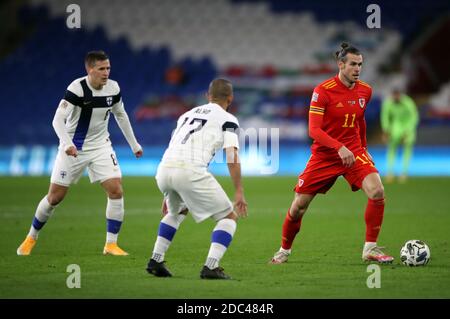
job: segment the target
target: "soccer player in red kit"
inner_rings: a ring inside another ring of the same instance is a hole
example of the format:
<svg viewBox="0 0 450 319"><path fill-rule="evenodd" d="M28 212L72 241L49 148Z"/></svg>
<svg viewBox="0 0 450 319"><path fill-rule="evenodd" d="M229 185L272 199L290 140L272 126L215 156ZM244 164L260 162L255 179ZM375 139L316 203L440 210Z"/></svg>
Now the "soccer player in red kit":
<svg viewBox="0 0 450 319"><path fill-rule="evenodd" d="M372 88L366 83L359 80L363 59L362 55L356 48L343 43L340 50L335 53L339 69L338 75L319 84L314 90L309 111L309 135L314 141L311 148L312 154L303 173L299 176L295 191L295 197L283 223L281 248L275 254L270 263L281 264L288 260L293 242L300 229L302 218L311 202L318 193L326 193L332 186L339 176L343 176L350 185L353 191L362 189L368 197L368 201L365 212L366 234L362 257L366 261L375 261L381 263L391 263L394 258L384 253L381 247L377 246L377 240L382 224L384 209L384 189L379 175L371 156L367 151L365 111L372 94Z"/></svg>

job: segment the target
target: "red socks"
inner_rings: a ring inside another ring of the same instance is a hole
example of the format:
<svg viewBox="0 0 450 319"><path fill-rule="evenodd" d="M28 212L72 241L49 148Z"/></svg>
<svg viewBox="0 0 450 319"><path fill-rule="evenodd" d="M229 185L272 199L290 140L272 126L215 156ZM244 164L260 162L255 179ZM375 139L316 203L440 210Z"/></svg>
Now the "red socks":
<svg viewBox="0 0 450 319"><path fill-rule="evenodd" d="M380 231L383 219L385 202L384 203L384 199L368 199L368 202L365 213L366 231L366 242L376 242ZM301 227L302 216L297 220L293 220L288 211L283 224L282 229L282 240L281 247L286 250L291 249L294 240Z"/></svg>
<svg viewBox="0 0 450 319"><path fill-rule="evenodd" d="M377 242L378 235L381 229L382 221L383 221L384 209L385 204L384 199L368 199L368 202L365 213L366 231L366 242Z"/></svg>
<svg viewBox="0 0 450 319"><path fill-rule="evenodd" d="M292 218L289 213L289 209L288 212L285 218L282 229L282 240L281 247L286 250L290 249L296 236L300 229L301 225L302 216L297 220L292 220Z"/></svg>

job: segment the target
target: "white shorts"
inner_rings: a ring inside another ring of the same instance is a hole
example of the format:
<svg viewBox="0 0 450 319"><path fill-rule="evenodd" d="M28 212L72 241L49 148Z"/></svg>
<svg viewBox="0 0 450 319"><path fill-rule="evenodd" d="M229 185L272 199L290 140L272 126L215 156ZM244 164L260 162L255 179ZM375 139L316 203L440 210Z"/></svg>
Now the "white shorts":
<svg viewBox="0 0 450 319"><path fill-rule="evenodd" d="M72 184L76 184L83 174L86 167L91 183L99 181L102 182L112 178L121 178L121 171L114 150L109 144L108 146L98 149L90 151L78 151L78 157L68 156L63 149L59 150L56 158L51 177L51 183L69 187Z"/></svg>
<svg viewBox="0 0 450 319"><path fill-rule="evenodd" d="M199 223L210 217L217 221L224 218L233 211L233 206L227 195L221 186L213 176L206 170L201 170L197 171L186 168L167 167L160 165L157 172L156 177L157 183L167 202L168 213L175 215L179 213L187 207L196 222Z"/></svg>

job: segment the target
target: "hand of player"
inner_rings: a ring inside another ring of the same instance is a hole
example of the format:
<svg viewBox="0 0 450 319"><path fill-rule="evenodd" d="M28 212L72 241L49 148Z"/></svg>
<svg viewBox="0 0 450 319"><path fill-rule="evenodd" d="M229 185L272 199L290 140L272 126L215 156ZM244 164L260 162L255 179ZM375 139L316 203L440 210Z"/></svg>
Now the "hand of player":
<svg viewBox="0 0 450 319"><path fill-rule="evenodd" d="M354 164L355 160L355 159L354 155L347 147L343 146L338 150L338 153L341 159L344 166L345 167L350 167Z"/></svg>
<svg viewBox="0 0 450 319"><path fill-rule="evenodd" d="M238 215L240 217L246 217L247 215L247 203L245 199L242 191L237 191L235 194L235 201L234 205L235 211Z"/></svg>
<svg viewBox="0 0 450 319"><path fill-rule="evenodd" d="M75 146L72 146L68 147L65 151L65 153L69 156L77 157L78 153L77 154L77 150Z"/></svg>
<svg viewBox="0 0 450 319"><path fill-rule="evenodd" d="M142 157L143 153L142 147L141 149L140 149L134 153L136 157L137 158L138 158Z"/></svg>

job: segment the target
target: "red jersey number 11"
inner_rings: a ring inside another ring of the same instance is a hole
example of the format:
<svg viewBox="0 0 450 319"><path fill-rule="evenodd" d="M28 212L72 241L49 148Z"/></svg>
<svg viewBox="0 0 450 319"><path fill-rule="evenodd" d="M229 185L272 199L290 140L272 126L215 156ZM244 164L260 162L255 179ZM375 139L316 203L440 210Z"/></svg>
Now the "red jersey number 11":
<svg viewBox="0 0 450 319"><path fill-rule="evenodd" d="M356 118L356 113L350 114L352 115L352 117L350 125L348 125L349 115L351 115L347 113L346 115L345 113L345 120L343 125L341 126L344 127L350 127L350 128L354 127L354 123Z"/></svg>

